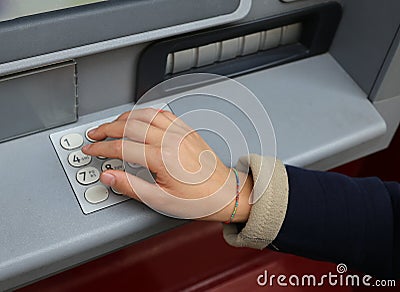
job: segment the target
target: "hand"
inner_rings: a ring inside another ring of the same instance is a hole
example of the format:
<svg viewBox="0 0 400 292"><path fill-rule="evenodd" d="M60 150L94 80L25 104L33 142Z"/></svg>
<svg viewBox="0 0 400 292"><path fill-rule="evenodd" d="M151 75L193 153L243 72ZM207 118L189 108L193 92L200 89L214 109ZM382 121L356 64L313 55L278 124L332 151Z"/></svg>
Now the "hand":
<svg viewBox="0 0 400 292"><path fill-rule="evenodd" d="M236 180L233 171L225 166L199 134L170 112L147 108L124 113L117 120L102 125L88 134L91 138L100 142L85 146L82 151L88 155L122 159L131 163L137 163L150 169L156 176L156 184L149 183L131 174L115 170L108 170L102 173L101 182L128 196L144 202L161 213L180 218L200 218L204 220L223 221L229 220L234 207L234 199L236 195ZM239 206L233 222L246 222L250 211L249 198L253 184L250 177L243 173L239 173L241 185L241 193L239 199ZM116 140L101 141L108 137L116 138Z"/></svg>

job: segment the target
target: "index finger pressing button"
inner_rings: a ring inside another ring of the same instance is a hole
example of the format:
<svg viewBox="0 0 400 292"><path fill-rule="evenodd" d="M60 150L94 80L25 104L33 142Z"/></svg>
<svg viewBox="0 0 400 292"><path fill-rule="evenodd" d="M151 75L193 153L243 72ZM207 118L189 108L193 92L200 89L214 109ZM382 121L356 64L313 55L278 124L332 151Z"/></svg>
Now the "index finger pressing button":
<svg viewBox="0 0 400 292"><path fill-rule="evenodd" d="M88 141L93 143L97 141L98 140L95 140L89 137L88 134L90 131L97 128L97 126L93 126L95 127L92 127L86 130L85 132L85 136Z"/></svg>
<svg viewBox="0 0 400 292"><path fill-rule="evenodd" d="M91 156L85 154L80 150L79 150L69 154L68 159L69 164L74 167L79 167L87 165L91 162Z"/></svg>

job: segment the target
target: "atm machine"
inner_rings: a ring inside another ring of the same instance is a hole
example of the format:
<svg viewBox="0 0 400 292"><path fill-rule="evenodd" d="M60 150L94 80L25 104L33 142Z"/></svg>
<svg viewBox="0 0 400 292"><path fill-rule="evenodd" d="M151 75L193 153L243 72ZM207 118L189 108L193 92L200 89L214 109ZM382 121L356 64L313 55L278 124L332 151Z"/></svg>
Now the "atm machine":
<svg viewBox="0 0 400 292"><path fill-rule="evenodd" d="M20 0L0 1L0 291L15 289L185 223L159 214L142 204L109 191L105 199L98 200L85 196L86 189L97 181L76 181L76 173L83 169L72 166L69 156L83 144L90 143L85 136L86 130L131 108L145 92L161 82L190 73L211 73L229 77L250 88L268 112L274 128L277 142L277 156L286 163L313 169L326 170L385 148L390 142L400 121L400 13L400 2L395 0L329 0L142 0L30 1L29 5ZM221 106L205 99L197 98L187 102L171 104L170 109L179 116L188 110L209 107L224 110ZM94 157L91 166L99 172L103 162ZM221 150L211 137L204 137L218 154Z"/></svg>

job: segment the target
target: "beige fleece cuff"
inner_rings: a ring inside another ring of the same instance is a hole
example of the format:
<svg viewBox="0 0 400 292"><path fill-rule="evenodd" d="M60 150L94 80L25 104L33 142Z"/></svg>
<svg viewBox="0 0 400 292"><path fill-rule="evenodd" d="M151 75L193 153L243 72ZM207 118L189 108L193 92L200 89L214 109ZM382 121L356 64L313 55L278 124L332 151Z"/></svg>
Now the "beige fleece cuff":
<svg viewBox="0 0 400 292"><path fill-rule="evenodd" d="M263 249L269 245L277 236L282 225L285 217L288 201L288 179L285 166L280 161L270 157L264 157L252 154L247 157L241 159L238 164L248 164L252 172L254 184L253 193L254 197L260 197L256 203L252 206L248 220L244 228L239 232L236 224L224 224L223 233L224 238L228 244L237 247L248 247L258 249ZM268 181L269 177L268 173L271 168L271 163L275 165L271 180Z"/></svg>

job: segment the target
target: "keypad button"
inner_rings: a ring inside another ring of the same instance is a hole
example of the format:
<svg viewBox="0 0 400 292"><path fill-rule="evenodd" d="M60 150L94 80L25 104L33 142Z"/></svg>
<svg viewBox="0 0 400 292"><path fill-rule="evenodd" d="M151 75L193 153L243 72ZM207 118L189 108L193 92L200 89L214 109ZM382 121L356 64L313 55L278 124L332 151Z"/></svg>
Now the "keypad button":
<svg viewBox="0 0 400 292"><path fill-rule="evenodd" d="M72 133L63 136L60 141L61 146L65 149L67 150L71 150L81 147L84 141L82 135L76 133Z"/></svg>
<svg viewBox="0 0 400 292"><path fill-rule="evenodd" d="M124 165L122 160L116 159L112 159L105 161L102 165L101 169L103 170L101 171L112 170L124 170Z"/></svg>
<svg viewBox="0 0 400 292"><path fill-rule="evenodd" d="M79 150L69 154L68 159L69 164L74 167L81 167L87 165L91 162L92 159L91 156L85 154L80 150Z"/></svg>
<svg viewBox="0 0 400 292"><path fill-rule="evenodd" d="M97 204L106 200L108 200L107 199L109 195L109 191L105 186L101 185L97 185L92 187L91 187L86 190L84 195L86 200L90 203L95 204Z"/></svg>
<svg viewBox="0 0 400 292"><path fill-rule="evenodd" d="M150 183L155 183L155 178L154 178L152 173L147 169L142 169L136 173L136 176Z"/></svg>
<svg viewBox="0 0 400 292"><path fill-rule="evenodd" d="M88 136L88 132L90 132L92 130L97 128L97 126L93 126L95 127L92 127L86 130L85 133L85 137L88 141L93 143L97 141L98 140L95 140L91 138Z"/></svg>
<svg viewBox="0 0 400 292"><path fill-rule="evenodd" d="M112 192L115 194L120 196L124 194L120 192L111 187Z"/></svg>
<svg viewBox="0 0 400 292"><path fill-rule="evenodd" d="M100 173L99 170L93 167L86 167L79 170L76 175L76 178L79 183L83 185L88 185L94 183L98 181L100 177Z"/></svg>

